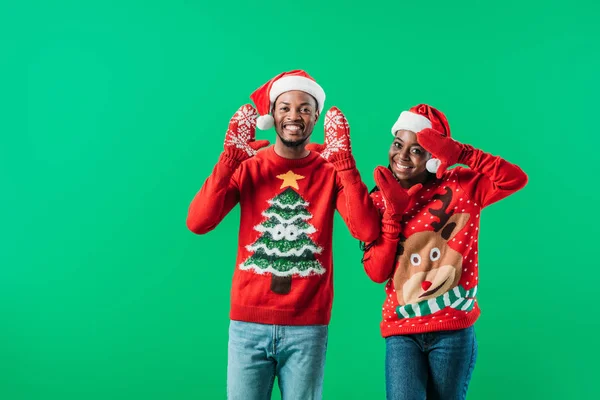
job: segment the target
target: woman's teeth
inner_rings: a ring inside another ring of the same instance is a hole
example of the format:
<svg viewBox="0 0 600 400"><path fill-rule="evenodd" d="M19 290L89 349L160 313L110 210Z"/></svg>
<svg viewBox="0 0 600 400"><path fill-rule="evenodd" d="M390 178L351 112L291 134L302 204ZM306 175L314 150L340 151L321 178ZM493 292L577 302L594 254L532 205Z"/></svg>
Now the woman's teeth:
<svg viewBox="0 0 600 400"><path fill-rule="evenodd" d="M396 163L397 168L405 170L411 169L412 167L401 165Z"/></svg>

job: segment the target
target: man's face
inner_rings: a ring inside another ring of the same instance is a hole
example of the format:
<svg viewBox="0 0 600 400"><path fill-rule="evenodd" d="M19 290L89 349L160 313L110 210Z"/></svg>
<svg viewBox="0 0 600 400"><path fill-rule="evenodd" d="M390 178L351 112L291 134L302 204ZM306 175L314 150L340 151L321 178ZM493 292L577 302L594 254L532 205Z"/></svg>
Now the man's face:
<svg viewBox="0 0 600 400"><path fill-rule="evenodd" d="M297 147L303 145L311 135L319 114L316 101L312 96L302 91L289 91L283 93L276 99L273 112L274 124L275 129L279 138L284 145L288 147Z"/></svg>

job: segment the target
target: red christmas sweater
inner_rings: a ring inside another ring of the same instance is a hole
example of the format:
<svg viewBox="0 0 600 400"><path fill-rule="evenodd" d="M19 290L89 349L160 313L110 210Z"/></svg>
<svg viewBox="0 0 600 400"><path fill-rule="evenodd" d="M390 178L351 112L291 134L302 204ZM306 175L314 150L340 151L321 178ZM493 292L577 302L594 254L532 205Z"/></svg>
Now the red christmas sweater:
<svg viewBox="0 0 600 400"><path fill-rule="evenodd" d="M366 273L374 281L380 283L388 281L385 287L386 298L382 310L383 318L380 326L382 337L466 328L474 324L480 313L476 298L478 283L478 239L481 209L525 187L527 176L518 166L469 146L470 150L465 162L471 169L459 167L446 171L442 179L433 179L412 197L396 233L386 232L367 247L363 261ZM376 191L371 196L381 215L386 208L380 192Z"/></svg>
<svg viewBox="0 0 600 400"><path fill-rule="evenodd" d="M232 284L230 318L234 320L268 324L293 325L329 324L333 298L332 232L335 209L339 211L353 236L362 241L374 241L379 235L378 211L373 204L352 159L343 162L342 172L336 171L333 165L314 152L302 159L288 159L278 156L272 146L240 164L222 155L215 168L191 203L187 219L188 228L198 234L207 233L214 228L239 201L241 214L237 260Z"/></svg>

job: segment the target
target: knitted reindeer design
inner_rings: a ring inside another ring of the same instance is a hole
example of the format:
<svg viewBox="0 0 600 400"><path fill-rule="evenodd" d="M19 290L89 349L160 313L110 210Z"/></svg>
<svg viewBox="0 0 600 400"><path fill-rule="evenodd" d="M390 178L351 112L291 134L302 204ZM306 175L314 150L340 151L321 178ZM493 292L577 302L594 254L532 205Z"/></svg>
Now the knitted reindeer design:
<svg viewBox="0 0 600 400"><path fill-rule="evenodd" d="M448 306L464 305L465 297L474 297L474 293L469 293L458 286L461 276L463 256L459 252L448 246L448 241L455 237L466 224L469 219L469 213L462 213L454 214L454 210L446 210L452 199L452 190L445 186L445 194L436 194L433 199L442 203L439 208L430 208L429 212L440 220L431 224L434 230L430 231L417 232L406 239L402 238L399 244L396 270L393 279L399 305L397 311L399 317L408 317L416 315L426 315ZM473 302L468 302L471 307Z"/></svg>

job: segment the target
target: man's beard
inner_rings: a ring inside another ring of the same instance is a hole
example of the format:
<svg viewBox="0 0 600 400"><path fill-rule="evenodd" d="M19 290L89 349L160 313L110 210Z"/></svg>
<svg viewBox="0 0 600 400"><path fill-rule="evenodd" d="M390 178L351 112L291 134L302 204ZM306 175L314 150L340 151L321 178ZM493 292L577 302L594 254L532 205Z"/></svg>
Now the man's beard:
<svg viewBox="0 0 600 400"><path fill-rule="evenodd" d="M285 140L277 131L277 135L278 135L280 140L284 146L291 148L296 148L301 146L308 140L311 135L310 134L300 140L293 141Z"/></svg>

